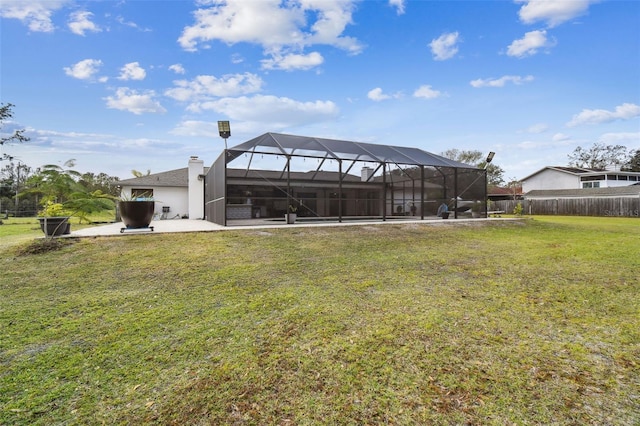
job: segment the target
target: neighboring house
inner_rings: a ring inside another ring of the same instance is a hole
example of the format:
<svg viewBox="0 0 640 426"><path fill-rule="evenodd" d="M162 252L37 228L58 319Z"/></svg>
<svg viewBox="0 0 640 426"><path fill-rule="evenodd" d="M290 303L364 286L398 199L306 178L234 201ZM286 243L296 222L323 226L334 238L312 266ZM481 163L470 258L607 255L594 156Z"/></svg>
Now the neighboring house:
<svg viewBox="0 0 640 426"><path fill-rule="evenodd" d="M522 179L522 189L525 194L535 190L581 189L582 188L606 188L626 186L632 185L640 181L640 172L633 172L606 170L601 170L573 167L550 166L542 169Z"/></svg>
<svg viewBox="0 0 640 426"><path fill-rule="evenodd" d="M121 196L125 199L133 199L137 197L147 198L152 197L156 202L156 207L155 215L166 219L187 217L193 219L203 219L204 205L204 177L208 169L203 166L203 161L196 156L192 156L189 161L188 167L119 181L118 183L121 188Z"/></svg>

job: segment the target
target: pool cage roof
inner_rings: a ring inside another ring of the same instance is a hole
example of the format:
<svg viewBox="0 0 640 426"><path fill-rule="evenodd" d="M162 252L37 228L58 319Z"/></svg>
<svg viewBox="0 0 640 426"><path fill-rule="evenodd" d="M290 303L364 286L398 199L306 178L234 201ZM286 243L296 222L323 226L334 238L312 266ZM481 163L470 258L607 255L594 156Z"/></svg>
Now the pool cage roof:
<svg viewBox="0 0 640 426"><path fill-rule="evenodd" d="M315 158L342 161L366 162L412 166L450 167L454 168L477 169L477 167L456 161L415 148L373 144L351 141L273 133L266 133L244 143L234 146L227 151L227 163L246 153L280 155L291 157L300 157Z"/></svg>
<svg viewBox="0 0 640 426"><path fill-rule="evenodd" d="M432 203L453 200L453 208L458 211L458 200L467 190L480 184L479 193L473 195L473 199L484 199L486 195L486 170L414 148L276 133L266 133L225 150L210 168L205 181L206 216L209 220L226 226L231 210L240 208L244 194L251 193L252 208L263 208L259 218L278 217L283 209L294 204L309 206L314 203L318 208L308 207L308 211L319 217L337 217L340 222L343 217L368 216L386 218L401 197L403 205L408 200L418 206L420 217L424 217L437 207ZM365 163L359 175L351 170L359 163ZM236 158L241 162L235 167L230 167ZM264 157L276 157L268 160L265 169ZM304 163L304 158L318 160L310 162Z"/></svg>

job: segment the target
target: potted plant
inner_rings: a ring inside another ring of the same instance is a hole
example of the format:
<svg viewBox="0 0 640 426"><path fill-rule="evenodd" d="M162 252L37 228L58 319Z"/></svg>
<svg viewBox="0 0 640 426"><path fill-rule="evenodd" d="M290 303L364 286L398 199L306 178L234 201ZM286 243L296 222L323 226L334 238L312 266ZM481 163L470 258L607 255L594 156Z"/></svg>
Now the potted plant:
<svg viewBox="0 0 640 426"><path fill-rule="evenodd" d="M88 216L91 212L113 209L113 196L103 193L99 190L91 192L77 192L70 194L68 199L64 202L60 203L44 198L43 207L39 214L39 218L41 228L47 237L59 236L61 235L70 234L71 223L69 219L73 216L78 217L80 222L84 220L88 222Z"/></svg>
<svg viewBox="0 0 640 426"><path fill-rule="evenodd" d="M289 224L294 224L297 218L297 207L293 205L289 205L289 209L288 213L285 214L286 223Z"/></svg>
<svg viewBox="0 0 640 426"><path fill-rule="evenodd" d="M97 211L113 209L113 201L114 197L99 190L91 191L81 183L82 175L71 168L74 164L74 160L69 160L64 164L67 168L56 165L45 165L28 181L29 189L24 193L34 193L42 196L40 202L43 210L39 211L41 227L46 236L56 236L70 233L69 217L76 216L81 220L87 220L90 213Z"/></svg>
<svg viewBox="0 0 640 426"><path fill-rule="evenodd" d="M155 210L155 202L150 194L144 193L130 197L122 196L118 203L119 214L125 226L121 231L122 232L126 229L138 229L149 228L153 230L150 226Z"/></svg>
<svg viewBox="0 0 640 426"><path fill-rule="evenodd" d="M71 215L64 207L62 203L55 203L51 201L46 201L42 209L39 213L38 219L40 223L40 229L44 232L46 237L50 237L64 235L70 233L70 224L69 219Z"/></svg>

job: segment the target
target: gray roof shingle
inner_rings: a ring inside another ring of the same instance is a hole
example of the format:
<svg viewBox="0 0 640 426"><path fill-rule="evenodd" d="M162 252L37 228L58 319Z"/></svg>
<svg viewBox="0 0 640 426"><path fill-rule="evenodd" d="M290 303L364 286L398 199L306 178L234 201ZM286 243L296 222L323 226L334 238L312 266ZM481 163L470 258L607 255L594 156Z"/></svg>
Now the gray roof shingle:
<svg viewBox="0 0 640 426"><path fill-rule="evenodd" d="M188 167L148 175L119 181L118 184L122 186L149 187L188 187ZM204 167L204 173L206 174L208 170L208 167Z"/></svg>

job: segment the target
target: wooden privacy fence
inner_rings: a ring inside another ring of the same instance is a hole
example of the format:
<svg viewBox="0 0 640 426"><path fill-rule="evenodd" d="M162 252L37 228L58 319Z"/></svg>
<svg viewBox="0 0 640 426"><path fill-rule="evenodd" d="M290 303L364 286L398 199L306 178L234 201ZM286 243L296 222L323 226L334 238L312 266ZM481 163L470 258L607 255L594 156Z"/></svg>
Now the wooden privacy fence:
<svg viewBox="0 0 640 426"><path fill-rule="evenodd" d="M640 217L640 197L607 197L605 198L566 198L544 199L509 200L493 201L494 210L501 210L512 214L518 202L522 204L523 210L523 214L540 215L563 215L586 216L606 216L610 217L614 216L625 217Z"/></svg>

